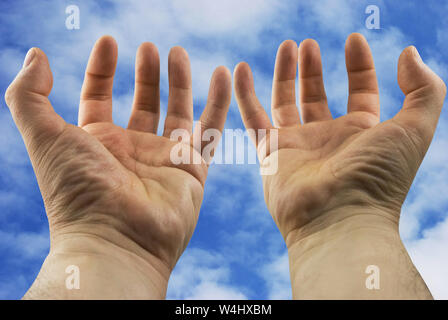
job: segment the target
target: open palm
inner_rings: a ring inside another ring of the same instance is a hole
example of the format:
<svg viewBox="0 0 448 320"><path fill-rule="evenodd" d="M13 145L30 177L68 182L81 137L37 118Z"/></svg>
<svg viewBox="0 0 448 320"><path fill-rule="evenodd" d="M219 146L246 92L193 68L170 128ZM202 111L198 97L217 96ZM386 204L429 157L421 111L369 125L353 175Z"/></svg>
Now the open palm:
<svg viewBox="0 0 448 320"><path fill-rule="evenodd" d="M348 217L354 211L348 209L359 206L367 213L372 207L385 218L398 222L400 209L420 164L431 141L441 109L446 89L443 83L421 60L413 47L406 48L399 59L398 82L406 97L402 110L393 119L380 123L379 118L380 111L378 89L373 60L366 40L360 34L352 34L346 42L346 61L349 83L348 114L333 120L328 107L323 81L321 60L318 44L312 40L305 40L298 49L294 41L286 41L280 46L277 57L273 85L272 112L275 128L255 96L252 76L247 64L239 64L235 71L235 86L237 99L243 119L247 128L257 129L278 130L278 150L271 150L263 161L278 159L278 170L275 174L263 176L265 198L269 209L287 242L288 246L306 233L302 227L308 225L324 227ZM298 59L299 71L301 123L295 100L295 80ZM336 211L342 214L329 214Z"/></svg>
<svg viewBox="0 0 448 320"><path fill-rule="evenodd" d="M156 136L159 118L159 59L157 48L151 43L142 44L137 53L135 91L133 108L127 130L112 123L112 89L117 57L117 46L112 37L103 37L97 41L91 53L81 94L78 127L68 124L54 112L47 98L52 86L52 77L48 62L43 52L33 48L35 57L19 74L8 90L6 99L27 146L44 200L49 219L52 237L73 232L89 234L113 242L117 234L123 236L171 270L187 245L196 224L203 196L203 188L207 174L207 163L174 165L170 158L170 152L177 142L169 139L174 129L184 129L191 133L193 118L190 65L186 51L179 47L172 48L169 57L169 101L163 136ZM212 77L208 103L201 117L204 129L211 128L222 130L231 96L230 73L225 67L218 67ZM201 152L187 144L192 152Z"/></svg>

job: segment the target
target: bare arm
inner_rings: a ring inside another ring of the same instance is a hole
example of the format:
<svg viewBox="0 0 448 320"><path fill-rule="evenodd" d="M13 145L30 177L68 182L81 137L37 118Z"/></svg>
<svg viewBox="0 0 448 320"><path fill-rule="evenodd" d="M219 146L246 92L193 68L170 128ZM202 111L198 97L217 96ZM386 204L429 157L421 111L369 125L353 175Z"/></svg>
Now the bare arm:
<svg viewBox="0 0 448 320"><path fill-rule="evenodd" d="M172 131L180 129L192 136L193 118L193 103L190 65L187 52L181 47L172 48L169 55L169 96L163 136L157 135L160 111L159 90L159 56L156 46L148 42L141 45L137 53L135 91L132 112L127 129L114 125L112 118L112 90L117 57L117 46L113 38L106 36L99 39L93 48L87 67L81 94L78 126L66 123L54 110L48 99L52 86L52 75L47 58L41 50L34 48L29 51L24 66L6 92L5 99L25 143L39 184L49 222L51 246L49 254L36 280L24 298L35 299L51 298L72 299L135 298L164 299L170 274L193 234L199 214L208 167L206 161L199 156L200 162L175 164L170 157L172 148L179 143L170 139ZM205 119L208 127L222 131L231 98L230 72L223 66L215 70L211 80L208 102L200 121ZM67 288L66 280L71 276L70 265L79 268L80 289ZM189 140L179 142L191 154L202 154L201 146L194 148ZM195 130L195 134L202 134L201 130Z"/></svg>
<svg viewBox="0 0 448 320"><path fill-rule="evenodd" d="M270 151L265 158L259 158L262 164L266 161L279 163L276 173L263 176L264 193L268 208L287 244L289 255L293 297L303 299L321 298L361 299L365 298L392 299L413 299L432 298L430 293L411 261L400 239L398 228L401 207L433 136L447 89L442 80L424 64L415 48L409 46L401 54L398 65L398 83L406 97L401 110L394 118L381 123L378 88L374 63L367 41L359 34L352 34L346 41L346 62L349 84L347 114L334 119L327 104L319 46L314 40L304 40L299 47L292 41L285 41L278 50L272 90L272 107L273 125L256 97L250 67L244 63L238 64L234 73L236 97L246 128L276 130L278 135L278 148ZM366 287L367 266L380 271L380 288L371 290ZM299 63L300 117L296 103L295 85L297 62ZM272 134L268 134L264 141L256 141L258 147L267 145Z"/></svg>

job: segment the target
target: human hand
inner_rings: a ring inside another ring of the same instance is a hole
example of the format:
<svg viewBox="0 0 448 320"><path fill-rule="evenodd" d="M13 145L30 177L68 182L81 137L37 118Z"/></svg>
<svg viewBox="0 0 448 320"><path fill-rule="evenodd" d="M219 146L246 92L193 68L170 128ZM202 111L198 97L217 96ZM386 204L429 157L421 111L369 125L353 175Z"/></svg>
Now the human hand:
<svg viewBox="0 0 448 320"><path fill-rule="evenodd" d="M321 59L318 44L313 40L304 40L298 51L295 42L285 41L278 49L273 85L272 106L273 126L255 95L252 76L248 64L240 63L235 70L235 89L239 107L246 127L256 129L278 129L278 151L274 152L279 161L277 174L263 176L265 198L269 210L289 246L304 235L347 218L353 210L343 210L361 206L364 212L373 213L397 222L403 202L432 139L442 106L446 90L444 82L424 64L414 47L407 47L400 57L398 67L398 83L406 97L402 109L394 118L380 123L380 108L377 82L373 60L366 40L360 34L352 34L346 42L346 61L349 84L348 113L341 117L333 119L329 110L323 83ZM295 83L297 60L299 60L299 72L301 123L295 97ZM270 154L263 160L268 161L275 154Z"/></svg>
<svg viewBox="0 0 448 320"><path fill-rule="evenodd" d="M170 140L170 133L176 129L192 130L193 112L192 83L188 56L185 50L179 47L172 48L169 55L169 92L168 107L163 136L156 136L159 118L159 59L157 48L151 43L143 43L137 51L134 104L127 129L114 125L112 119L112 89L117 57L117 46L113 38L106 36L97 41L90 56L81 93L78 127L67 123L55 113L48 99L52 84L52 74L45 54L37 48L30 49L24 66L6 92L5 98L26 145L41 191L50 225L51 247L49 257L68 256L82 252L85 256L98 255L107 259L109 264L128 264L123 268L110 273L115 275L125 269L130 273L138 274L137 282L152 275L158 280L150 279L156 293L150 297L164 298L169 275L192 236L199 214L208 167L207 163L174 165L170 158L170 151L177 142ZM230 72L225 67L218 67L212 77L207 105L200 119L203 130L214 128L222 131L231 98ZM78 297L119 297L120 290L100 296L94 292ZM132 277L124 276L121 281L132 287ZM130 292L127 297L148 297L142 293ZM202 153L190 146L191 152ZM96 262L103 270L108 268Z"/></svg>
<svg viewBox="0 0 448 320"><path fill-rule="evenodd" d="M267 129L265 139L256 139L261 166L278 162L276 174L263 176L264 195L268 208L285 240L288 248L293 297L302 299L431 299L431 294L412 263L399 237L398 224L402 204L433 137L446 92L445 83L422 62L415 48L409 47L404 50L398 62L398 84L406 97L399 113L391 119L380 123L380 108L377 82L373 60L366 40L360 34L351 34L346 43L346 61L349 84L348 114L333 120L328 107L323 82L319 47L314 40L304 40L298 51L295 42L287 41L279 47L274 75L272 101L273 126L255 94L252 76L248 64L242 63L235 68L234 77L236 96L245 126L249 129ZM376 290L369 290L365 281L369 265L381 270L381 283ZM295 97L295 83L297 60L299 60L299 73L301 124ZM277 129L278 147L269 151L271 131Z"/></svg>

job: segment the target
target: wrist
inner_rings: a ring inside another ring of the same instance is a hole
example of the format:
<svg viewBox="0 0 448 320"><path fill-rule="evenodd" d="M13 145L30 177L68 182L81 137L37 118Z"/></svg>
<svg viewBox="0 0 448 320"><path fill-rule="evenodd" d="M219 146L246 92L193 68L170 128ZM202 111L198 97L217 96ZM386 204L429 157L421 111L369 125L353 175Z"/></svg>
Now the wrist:
<svg viewBox="0 0 448 320"><path fill-rule="evenodd" d="M367 215L365 210L355 211L346 211L344 215L339 212L328 212L334 216L330 221L321 221L289 235L288 251L290 263L291 280L293 289L293 297L297 299L422 299L431 298L431 294L412 263L400 238L397 219L393 219L382 211L374 212L369 209ZM370 288L365 284L369 276L368 271L373 267L378 270L378 288Z"/></svg>
<svg viewBox="0 0 448 320"><path fill-rule="evenodd" d="M95 227L96 233L84 230L82 232L77 229L52 234L50 251L35 282L25 296L26 299L164 299L171 270L159 259L142 249L132 241L113 230L107 230L108 237L103 237L101 227ZM79 278L79 288L70 287L70 283L75 283L75 278L67 279L72 276ZM72 269L77 268L77 275Z"/></svg>
<svg viewBox="0 0 448 320"><path fill-rule="evenodd" d="M345 234L353 230L364 229L371 229L384 230L388 233L393 233L399 237L399 220L400 212L379 208L364 206L358 206L350 205L323 211L307 223L296 228L292 228L284 233L286 244L288 249L297 245L296 243L318 239L319 242L325 242L329 240L325 237L329 235L333 237L339 234Z"/></svg>

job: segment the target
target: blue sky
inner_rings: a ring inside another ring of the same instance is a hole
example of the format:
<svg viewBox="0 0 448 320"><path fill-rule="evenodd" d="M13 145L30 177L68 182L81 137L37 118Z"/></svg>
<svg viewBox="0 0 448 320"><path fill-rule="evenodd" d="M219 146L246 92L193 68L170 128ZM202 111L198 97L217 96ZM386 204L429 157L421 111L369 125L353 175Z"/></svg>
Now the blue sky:
<svg viewBox="0 0 448 320"><path fill-rule="evenodd" d="M284 40L291 39L299 42L306 38L315 38L319 43L322 51L325 83L330 107L334 117L343 114L346 108L347 88L343 48L346 37L352 32L363 32L371 45L377 70L381 94L382 119L387 119L396 113L402 104L403 96L396 82L396 70L399 53L408 45L416 45L424 60L448 83L448 21L444 18L448 10L448 4L438 1L348 1L325 0L318 1L242 0L214 1L201 0L149 1L50 1L0 1L0 91L2 95L20 68L27 49L36 45L45 51L49 58L54 77L54 85L50 98L56 111L69 122L76 123L78 103L83 74L91 47L100 35L109 34L116 38L119 48L119 60L114 86L114 121L124 126L129 116L133 92L134 62L136 49L142 41L152 41L158 46L161 58L162 122L167 100L167 54L171 46L180 45L188 50L192 64L195 119L202 113L212 70L220 64L232 70L238 62L244 60L253 67L257 93L268 112L276 47ZM257 165L216 165L211 167L197 229L184 255L180 260L169 283L168 298L188 299L197 298L245 298L252 299L291 298L286 248L264 204L260 178ZM37 274L49 247L48 226L40 193L22 141L3 100L0 110L0 299L17 299L23 295ZM448 214L448 151L448 112L445 107L432 145L403 208L400 232L412 258L436 298L448 298ZM72 4L79 5L81 22L80 30L67 30L65 26L65 7ZM365 26L365 8L372 3L380 8L381 30L368 30ZM226 128L244 128L233 98Z"/></svg>

